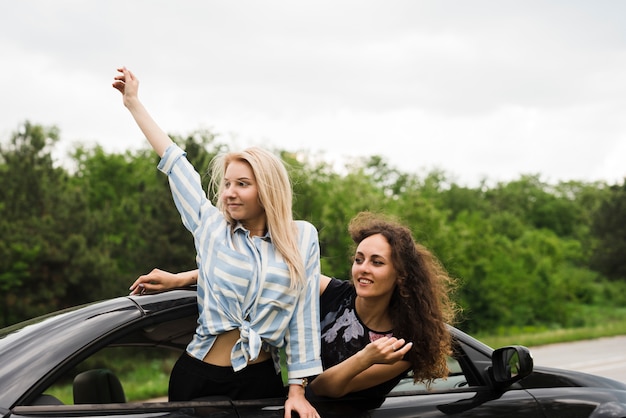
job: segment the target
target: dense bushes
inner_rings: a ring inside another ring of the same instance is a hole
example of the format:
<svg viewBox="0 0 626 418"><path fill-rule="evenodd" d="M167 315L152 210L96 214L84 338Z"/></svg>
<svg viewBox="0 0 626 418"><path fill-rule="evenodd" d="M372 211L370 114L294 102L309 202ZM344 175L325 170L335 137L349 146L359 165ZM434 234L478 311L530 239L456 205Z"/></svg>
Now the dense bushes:
<svg viewBox="0 0 626 418"><path fill-rule="evenodd" d="M626 262L620 250L626 246L624 207L626 203L626 182L623 186L601 183L565 182L554 185L541 181L540 175L526 175L507 183L488 184L487 180L473 189L448 180L445 172L432 172L423 177L393 169L379 156L355 162L337 171L319 156L284 151L280 153L291 169L294 184L296 217L309 220L319 228L323 273L348 279L352 247L346 229L349 219L361 210L383 211L394 214L410 225L417 239L433 250L460 283L456 296L465 310L460 327L476 333L510 328L579 326L602 319L589 314L589 306L606 313L607 307L625 305ZM58 130L26 123L0 146L0 172L4 181L0 193L0 291L0 326L70 305L125 294L133 279L155 267L177 271L194 268L193 244L174 207L165 177L156 170L157 157L148 149L118 154L105 152L101 147L74 149L69 167L57 165L51 156L59 137ZM202 131L174 139L186 149L193 164L204 174L210 158L227 147L210 132Z"/></svg>

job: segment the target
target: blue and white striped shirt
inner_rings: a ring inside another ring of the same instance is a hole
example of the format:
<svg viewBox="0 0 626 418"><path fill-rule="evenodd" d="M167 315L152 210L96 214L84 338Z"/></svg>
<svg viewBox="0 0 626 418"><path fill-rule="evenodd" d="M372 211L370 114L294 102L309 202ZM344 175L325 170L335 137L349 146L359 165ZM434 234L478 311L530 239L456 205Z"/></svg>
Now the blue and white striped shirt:
<svg viewBox="0 0 626 418"><path fill-rule="evenodd" d="M296 221L299 234L300 251L304 260L307 278L305 287L290 288L291 281L287 264L272 243L270 235L250 237L249 231L238 223L233 230L221 211L210 202L202 188L200 176L188 161L183 150L176 145L170 145L157 167L168 176L173 198L186 228L193 234L199 270L198 285L198 303L199 317L195 335L186 350L189 354L201 360L206 356L219 334L238 328L240 336L231 353L231 362L235 371L245 368L248 362L257 358L261 349L271 350L278 373L278 349L286 346L288 378L299 378L321 374L319 314L319 290L320 268L318 234L313 225L304 221Z"/></svg>

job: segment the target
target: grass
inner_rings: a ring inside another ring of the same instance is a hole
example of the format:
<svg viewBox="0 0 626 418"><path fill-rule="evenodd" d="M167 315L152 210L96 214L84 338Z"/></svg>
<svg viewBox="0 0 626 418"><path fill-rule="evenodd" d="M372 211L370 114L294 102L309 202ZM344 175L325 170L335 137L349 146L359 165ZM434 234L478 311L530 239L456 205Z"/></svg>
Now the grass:
<svg viewBox="0 0 626 418"><path fill-rule="evenodd" d="M614 323L613 322L598 326L567 329L560 329L529 332L524 332L512 335L480 336L477 338L492 347L495 348L507 345L523 345L529 347L538 346L556 343L569 342L621 335L626 335L626 320Z"/></svg>
<svg viewBox="0 0 626 418"><path fill-rule="evenodd" d="M495 348L507 345L523 345L529 347L538 346L556 343L569 342L577 341L622 335L626 335L626 319L619 319L606 322L597 325L562 329L545 329L541 330L531 329L513 330L509 333L504 333L500 335L477 335L476 338L482 341L491 347ZM625 314L622 318L626 318Z"/></svg>

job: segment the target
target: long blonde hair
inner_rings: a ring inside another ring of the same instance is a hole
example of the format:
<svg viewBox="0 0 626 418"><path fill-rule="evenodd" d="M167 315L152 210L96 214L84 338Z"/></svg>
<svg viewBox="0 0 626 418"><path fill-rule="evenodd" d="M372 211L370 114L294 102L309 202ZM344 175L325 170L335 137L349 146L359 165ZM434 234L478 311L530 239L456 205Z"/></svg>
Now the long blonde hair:
<svg viewBox="0 0 626 418"><path fill-rule="evenodd" d="M233 229L237 222L226 211L221 196L225 186L223 181L227 167L232 161L242 161L249 164L256 179L259 202L265 211L268 231L271 235L271 240L288 265L292 288L304 284L306 275L303 258L298 245L298 230L293 220L292 209L292 199L293 191L288 173L282 161L272 153L259 147L253 147L237 152L231 152L218 155L211 163L211 189L215 191L214 198L217 206L224 214Z"/></svg>

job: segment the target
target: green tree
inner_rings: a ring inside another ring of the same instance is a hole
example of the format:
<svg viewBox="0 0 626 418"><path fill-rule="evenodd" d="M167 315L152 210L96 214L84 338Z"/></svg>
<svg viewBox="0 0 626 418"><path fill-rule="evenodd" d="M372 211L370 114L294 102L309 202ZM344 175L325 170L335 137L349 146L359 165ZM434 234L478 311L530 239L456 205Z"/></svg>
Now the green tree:
<svg viewBox="0 0 626 418"><path fill-rule="evenodd" d="M73 255L64 251L69 237L76 235L78 228L72 215L80 208L81 200L68 187L68 176L65 170L55 165L51 152L54 145L59 139L57 128L34 125L27 121L10 138L7 144L0 145L0 168L2 172L3 186L0 190L0 233L3 237L0 246L0 286L3 291L3 322L7 324L16 320L46 312L52 304L68 304L66 269Z"/></svg>
<svg viewBox="0 0 626 418"><path fill-rule="evenodd" d="M347 232L348 221L360 211L386 212L408 224L417 240L431 249L460 284L456 296L466 312L460 325L472 333L530 326L554 327L586 324L590 319L578 314L582 305L609 307L623 302L616 280L624 278L625 223L626 185L609 187L603 183L564 182L547 185L537 174L489 187L486 179L476 188L457 185L445 172L436 170L422 177L393 168L380 156L358 159L344 167L336 168L320 155L276 150L288 164L294 187L294 218L311 221L319 230L323 273L344 279L349 278L353 244ZM0 148L0 172L4 181L0 194L0 306L0 321L5 324L73 304L125 294L131 281L155 267L175 271L195 268L195 251L191 234L183 227L173 202L166 177L156 169L159 158L149 148L110 154L100 147L77 147L71 155L74 164L71 171L56 165L51 153L59 138L58 129L24 123ZM201 130L172 138L186 150L189 159L200 173L205 190L211 181L206 169L216 154L228 150L211 131Z"/></svg>
<svg viewBox="0 0 626 418"><path fill-rule="evenodd" d="M517 180L505 184L501 183L495 188L486 192L485 197L495 211L506 211L524 220L527 225L533 228L543 228L553 230L557 235L565 237L570 236L576 233L577 229L583 215L582 209L576 201L576 196L572 187L558 186L549 185L541 180L539 175L530 176L526 175Z"/></svg>
<svg viewBox="0 0 626 418"><path fill-rule="evenodd" d="M592 222L592 234L597 241L591 259L591 264L594 269L602 273L607 277L614 280L626 280L626 259L623 254L626 254L626 178L622 185L614 185L609 188L610 192L599 208L595 213Z"/></svg>
<svg viewBox="0 0 626 418"><path fill-rule="evenodd" d="M171 271L177 271L195 268L195 251L191 234L184 227L173 201L166 176L157 169L159 158L152 150L146 147L133 152L117 153L107 153L100 147L86 149L81 147L75 151L74 158L78 167L74 180L78 188L84 190L91 222L85 232L87 246L109 256L115 273L112 277L93 277L94 281L103 284L98 288L93 288L93 297L100 298L110 297L124 292L137 276L148 272L155 267ZM172 137L186 150L188 158L201 174L206 172L209 162L223 147L214 143L215 136L207 131L196 131L185 137ZM209 176L203 175L203 187L208 188ZM211 146L216 146L212 153L206 149Z"/></svg>
<svg viewBox="0 0 626 418"><path fill-rule="evenodd" d="M321 267L324 274L343 279L350 278L350 260L353 243L348 234L347 228L349 220L360 211L379 211L384 208L386 199L384 191L372 178L372 165L366 160L358 160L344 167L342 174L337 173L330 165L316 158L299 153L282 153L283 160L288 164L294 185L294 216L311 222L318 228L321 251Z"/></svg>

